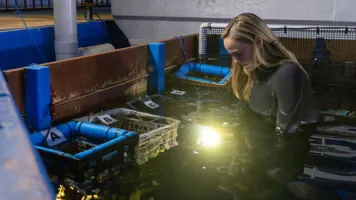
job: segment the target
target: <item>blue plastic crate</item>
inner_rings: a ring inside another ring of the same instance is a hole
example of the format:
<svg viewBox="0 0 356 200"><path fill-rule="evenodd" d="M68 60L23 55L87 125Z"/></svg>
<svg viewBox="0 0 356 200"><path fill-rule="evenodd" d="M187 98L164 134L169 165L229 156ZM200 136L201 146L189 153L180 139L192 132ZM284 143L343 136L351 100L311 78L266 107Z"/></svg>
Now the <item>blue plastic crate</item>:
<svg viewBox="0 0 356 200"><path fill-rule="evenodd" d="M50 173L55 174L61 173L65 177L69 177L74 180L80 182L85 180L89 176L96 176L101 170L106 169L111 166L123 163L125 159L125 150L133 158L134 149L138 141L138 136L136 132L111 127L87 122L75 122L73 121L68 123L51 128L50 131L46 130L41 132L33 133L30 137L32 142L42 157Z"/></svg>
<svg viewBox="0 0 356 200"><path fill-rule="evenodd" d="M231 77L231 72L230 68L226 67L207 64L191 62L188 62L184 64L174 73L174 77L181 79L193 84L201 85L205 86L222 87L226 86L229 81Z"/></svg>

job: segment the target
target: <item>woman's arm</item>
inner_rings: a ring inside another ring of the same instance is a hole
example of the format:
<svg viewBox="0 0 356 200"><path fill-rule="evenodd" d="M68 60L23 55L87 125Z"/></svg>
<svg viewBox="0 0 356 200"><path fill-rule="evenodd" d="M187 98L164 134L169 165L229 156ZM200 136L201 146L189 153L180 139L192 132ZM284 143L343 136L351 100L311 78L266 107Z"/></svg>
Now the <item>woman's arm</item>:
<svg viewBox="0 0 356 200"><path fill-rule="evenodd" d="M276 119L276 129L277 133L282 134L294 133L299 130L303 114L303 107L302 103L303 95L303 80L306 75L304 71L298 66L296 64L288 63L278 69L277 74L275 85L275 91L277 96L278 102L278 109Z"/></svg>

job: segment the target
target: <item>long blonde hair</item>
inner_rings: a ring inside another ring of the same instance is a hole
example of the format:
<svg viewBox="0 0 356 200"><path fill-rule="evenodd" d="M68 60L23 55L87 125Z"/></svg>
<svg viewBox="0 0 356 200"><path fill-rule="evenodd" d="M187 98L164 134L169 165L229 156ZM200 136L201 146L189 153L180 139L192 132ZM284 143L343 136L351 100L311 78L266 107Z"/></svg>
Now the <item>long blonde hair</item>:
<svg viewBox="0 0 356 200"><path fill-rule="evenodd" d="M256 67L264 66L268 68L275 67L286 62L292 62L300 66L295 55L284 46L283 46L279 40L269 27L263 22L263 20L254 14L250 13L243 13L234 18L226 27L221 35L223 39L229 37L229 36L238 41L247 42L252 44L254 57L253 61ZM248 73L244 72L243 67L236 62L232 62L232 90L237 98L247 100L251 92L253 85L253 72ZM263 41L262 49L259 49L256 41L256 37L260 37Z"/></svg>

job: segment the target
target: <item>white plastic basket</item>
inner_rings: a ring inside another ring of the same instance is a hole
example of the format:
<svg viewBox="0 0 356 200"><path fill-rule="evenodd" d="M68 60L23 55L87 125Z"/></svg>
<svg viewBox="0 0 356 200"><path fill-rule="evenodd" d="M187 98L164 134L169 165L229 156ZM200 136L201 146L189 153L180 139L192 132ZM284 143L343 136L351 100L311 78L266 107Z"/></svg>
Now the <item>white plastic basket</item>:
<svg viewBox="0 0 356 200"><path fill-rule="evenodd" d="M134 131L139 134L139 142L135 149L136 153L135 157L138 164L142 164L152 158L156 157L159 153L164 151L178 144L176 140L177 135L177 131L180 121L176 119L154 115L137 111L123 108L119 108L101 112L96 114L86 116L79 118L73 120L79 121L95 123L126 130L129 131Z"/></svg>

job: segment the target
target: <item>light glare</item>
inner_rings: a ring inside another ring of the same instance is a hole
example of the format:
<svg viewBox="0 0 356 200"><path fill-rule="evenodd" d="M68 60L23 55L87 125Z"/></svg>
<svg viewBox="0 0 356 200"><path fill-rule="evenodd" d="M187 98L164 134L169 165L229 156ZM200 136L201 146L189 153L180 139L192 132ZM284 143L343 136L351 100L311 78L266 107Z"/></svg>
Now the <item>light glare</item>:
<svg viewBox="0 0 356 200"><path fill-rule="evenodd" d="M217 132L213 129L211 127L201 126L199 129L200 134L199 136L198 143L202 144L204 146L215 146L220 143L220 136L218 132Z"/></svg>

